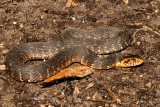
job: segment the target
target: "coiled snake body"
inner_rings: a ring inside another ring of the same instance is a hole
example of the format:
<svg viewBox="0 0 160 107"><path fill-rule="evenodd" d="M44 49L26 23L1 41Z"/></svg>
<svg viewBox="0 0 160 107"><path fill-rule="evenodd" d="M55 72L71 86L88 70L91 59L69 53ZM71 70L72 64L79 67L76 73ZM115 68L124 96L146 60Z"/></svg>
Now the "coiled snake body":
<svg viewBox="0 0 160 107"><path fill-rule="evenodd" d="M130 57L126 55L122 55L121 53L117 52L125 48L129 45L131 45L132 39L131 35L125 30L119 28L113 27L105 27L100 29L94 30L85 30L77 28L71 29L67 29L62 32L60 38L61 36L60 41L44 42L36 42L24 43L12 49L7 56L5 62L7 70L10 75L17 80L22 81L33 82L37 82L42 81L56 74L66 67L74 62L78 62L86 66L87 66L98 69L107 69L111 68L115 66L124 66L120 63L123 61L124 63L132 62L130 65L124 64L128 66L133 66L143 63L142 59L138 60L136 59L140 57L137 57L133 60L129 59L129 61L127 62L125 58L129 58L131 58ZM41 63L33 65L29 65L25 64L25 63L30 60L34 60L37 59L49 59ZM110 54L107 56L103 56L103 54ZM123 60L125 59L125 62Z"/></svg>

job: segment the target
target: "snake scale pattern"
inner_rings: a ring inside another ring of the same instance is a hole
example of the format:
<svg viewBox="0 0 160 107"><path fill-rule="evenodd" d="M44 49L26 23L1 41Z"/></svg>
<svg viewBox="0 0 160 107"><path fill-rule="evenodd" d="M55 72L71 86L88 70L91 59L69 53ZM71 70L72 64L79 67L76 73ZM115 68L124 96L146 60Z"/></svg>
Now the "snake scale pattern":
<svg viewBox="0 0 160 107"><path fill-rule="evenodd" d="M42 42L34 42L24 43L17 46L12 49L8 54L6 58L5 64L8 72L13 78L20 81L33 82L37 82L42 81L52 76L53 76L62 70L66 67L75 62L79 62L83 65L91 67L97 69L108 69L113 67L120 63L124 58L128 57L130 57L126 55L122 55L119 51L126 48L130 45L132 45L132 41L133 39L129 33L127 31L117 27L104 27L99 29L93 30L86 30L78 28L73 28L67 29L62 32L60 36L60 41ZM30 65L26 64L26 62L31 60L35 60L38 59L47 59L38 64Z"/></svg>

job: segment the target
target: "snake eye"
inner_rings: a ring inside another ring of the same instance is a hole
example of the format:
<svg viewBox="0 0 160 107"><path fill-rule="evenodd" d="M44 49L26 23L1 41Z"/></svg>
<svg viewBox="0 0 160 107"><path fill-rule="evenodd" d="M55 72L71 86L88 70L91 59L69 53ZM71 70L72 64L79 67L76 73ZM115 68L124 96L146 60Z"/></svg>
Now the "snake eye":
<svg viewBox="0 0 160 107"><path fill-rule="evenodd" d="M130 62L130 59L127 59L127 60L123 62L126 63Z"/></svg>
<svg viewBox="0 0 160 107"><path fill-rule="evenodd" d="M134 62L136 62L136 59L134 58L131 60Z"/></svg>

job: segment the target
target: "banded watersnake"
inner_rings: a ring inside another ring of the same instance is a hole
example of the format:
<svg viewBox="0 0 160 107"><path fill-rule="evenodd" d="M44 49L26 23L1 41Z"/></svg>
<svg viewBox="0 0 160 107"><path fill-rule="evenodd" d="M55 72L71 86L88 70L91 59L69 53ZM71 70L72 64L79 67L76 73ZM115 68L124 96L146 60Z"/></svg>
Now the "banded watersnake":
<svg viewBox="0 0 160 107"><path fill-rule="evenodd" d="M77 28L69 29L64 30L61 34L60 39L60 41L44 42L34 42L24 43L12 49L8 54L6 58L5 64L8 72L11 76L17 80L21 81L32 82L37 82L42 81L58 73L63 69L74 62L78 62L82 64L83 65L91 67L97 69L107 69L111 68L115 66L126 67L139 65L139 64L143 63L143 59L139 57L130 56L122 54L119 51L126 48L128 45L132 45L132 37L127 31L120 28L114 27L105 27L100 29L94 30L85 30ZM37 59L49 59L41 63L33 65L27 65L26 62L30 60L34 60ZM107 56L103 54L108 54Z"/></svg>

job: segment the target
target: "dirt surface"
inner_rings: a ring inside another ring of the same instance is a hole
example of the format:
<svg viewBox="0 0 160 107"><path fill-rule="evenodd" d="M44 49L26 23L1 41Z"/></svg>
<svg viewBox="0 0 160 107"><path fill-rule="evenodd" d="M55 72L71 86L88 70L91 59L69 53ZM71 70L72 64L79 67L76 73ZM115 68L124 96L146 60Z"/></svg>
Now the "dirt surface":
<svg viewBox="0 0 160 107"><path fill-rule="evenodd" d="M54 83L47 87L43 87L37 83L26 83L17 81L13 79L7 74L5 70L0 70L0 106L3 107L56 107L64 106L77 107L107 107L111 106L118 107L160 107L160 35L147 31L141 31L136 35L137 41L132 50L144 58L144 64L140 66L131 68L115 68L108 70L98 70L93 74L81 79L68 79ZM71 27L76 27L86 29L94 29L105 26L117 26L128 30L131 34L143 26L147 26L151 28L155 31L160 32L160 0L129 0L129 4L125 4L122 0L80 0L77 2L78 6L66 8L65 5L67 0L0 0L0 63L2 66L6 56L10 49L19 44L32 41L38 42L39 41L51 41L54 39L58 40L58 34L65 29ZM111 96L109 89L119 96L116 100L114 99L115 95ZM76 95L74 90L79 90L81 94ZM90 85L90 88L85 88Z"/></svg>

